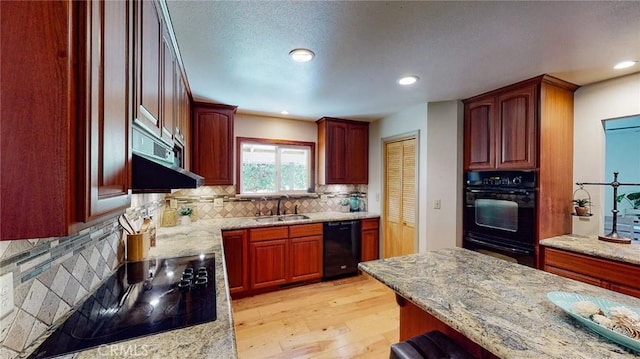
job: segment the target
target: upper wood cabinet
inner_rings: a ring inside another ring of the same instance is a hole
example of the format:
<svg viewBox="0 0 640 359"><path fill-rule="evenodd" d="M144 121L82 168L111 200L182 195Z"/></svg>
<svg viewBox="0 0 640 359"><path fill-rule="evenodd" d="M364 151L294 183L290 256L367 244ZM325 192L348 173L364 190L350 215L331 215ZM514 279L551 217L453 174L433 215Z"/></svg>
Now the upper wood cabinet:
<svg viewBox="0 0 640 359"><path fill-rule="evenodd" d="M368 184L368 123L324 117L317 121L318 127L318 184Z"/></svg>
<svg viewBox="0 0 640 359"><path fill-rule="evenodd" d="M136 18L137 22L136 43L136 121L158 137L162 137L161 110L161 78L162 74L161 67L162 52L161 47L162 25L159 4L154 1L138 1L136 5Z"/></svg>
<svg viewBox="0 0 640 359"><path fill-rule="evenodd" d="M192 119L192 170L205 178L204 185L233 185L233 120L237 107L233 106L201 103L194 103Z"/></svg>
<svg viewBox="0 0 640 359"><path fill-rule="evenodd" d="M176 120L177 99L176 80L176 58L173 52L173 47L166 27L163 27L162 48L162 94L161 101L162 105L161 118L161 137L168 142L173 142Z"/></svg>
<svg viewBox="0 0 640 359"><path fill-rule="evenodd" d="M129 206L129 159L128 142L130 111L131 34L129 24L131 2L92 1L88 2L56 1L52 2L1 2L2 22L2 47L21 51L1 51L1 65L2 118L0 176L2 196L0 239L21 239L64 236L115 215ZM40 119L46 119L46 126L36 124Z"/></svg>
<svg viewBox="0 0 640 359"><path fill-rule="evenodd" d="M132 113L131 87L132 51L132 33L128 20L132 13L131 3L126 1L89 1L81 6L81 13L86 22L87 38L80 46L86 46L86 65L79 67L84 70L80 77L83 81L79 85L81 96L78 101L80 119L78 128L84 132L79 141L81 167L85 170L78 184L82 192L80 204L80 221L89 222L106 214L124 210L130 205L131 193L129 189L130 177L130 153L129 149L130 121Z"/></svg>
<svg viewBox="0 0 640 359"><path fill-rule="evenodd" d="M498 94L487 95L465 101L465 169L470 170L503 169L536 169L537 149L537 83L531 83L518 88L505 90Z"/></svg>

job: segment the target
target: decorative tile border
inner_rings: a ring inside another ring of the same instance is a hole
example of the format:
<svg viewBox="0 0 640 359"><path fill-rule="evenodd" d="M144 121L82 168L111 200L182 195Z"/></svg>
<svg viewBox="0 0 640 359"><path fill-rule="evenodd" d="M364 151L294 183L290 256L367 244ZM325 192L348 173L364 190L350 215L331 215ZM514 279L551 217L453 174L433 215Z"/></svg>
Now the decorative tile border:
<svg viewBox="0 0 640 359"><path fill-rule="evenodd" d="M94 291L102 281L107 279L119 264L118 257L118 247L122 237L122 231L115 216L95 226L66 237L7 241L0 242L0 275L13 271L14 285L14 311L0 320L0 358L16 358L27 346L35 345L38 339L48 330L54 329L58 321L70 314L72 308L82 302L86 296ZM135 195L132 203L138 207L128 209L126 214L135 223L139 224L145 215L154 215L163 202L163 196Z"/></svg>

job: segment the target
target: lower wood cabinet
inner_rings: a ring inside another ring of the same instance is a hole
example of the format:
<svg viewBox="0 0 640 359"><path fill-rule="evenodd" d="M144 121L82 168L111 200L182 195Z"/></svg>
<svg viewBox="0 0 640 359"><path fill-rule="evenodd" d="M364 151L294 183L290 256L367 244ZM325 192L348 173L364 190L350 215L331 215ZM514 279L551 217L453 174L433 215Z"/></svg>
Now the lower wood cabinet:
<svg viewBox="0 0 640 359"><path fill-rule="evenodd" d="M379 218L373 218L371 219L365 219L361 221L361 261L367 261L379 259Z"/></svg>
<svg viewBox="0 0 640 359"><path fill-rule="evenodd" d="M618 292L640 298L640 266L568 251L560 249L541 246L540 248L543 265L543 270L568 278L609 289Z"/></svg>
<svg viewBox="0 0 640 359"><path fill-rule="evenodd" d="M288 260L288 238L255 242L250 243L250 265L251 269L250 284L250 289L259 289L269 287L278 286L287 283L290 276L287 264Z"/></svg>
<svg viewBox="0 0 640 359"><path fill-rule="evenodd" d="M232 230L222 232L223 243L227 276L230 294L243 293L249 289L248 258L248 230Z"/></svg>

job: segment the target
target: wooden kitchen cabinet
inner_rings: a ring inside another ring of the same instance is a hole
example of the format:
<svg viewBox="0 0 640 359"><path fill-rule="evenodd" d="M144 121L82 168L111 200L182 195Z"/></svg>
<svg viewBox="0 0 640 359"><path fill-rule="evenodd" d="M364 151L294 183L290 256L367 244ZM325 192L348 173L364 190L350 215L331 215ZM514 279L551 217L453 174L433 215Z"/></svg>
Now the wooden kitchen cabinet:
<svg viewBox="0 0 640 359"><path fill-rule="evenodd" d="M323 273L323 223L313 223L315 224L294 225L289 227L290 247L289 265L290 269L290 273L289 282L294 282L312 280L321 280Z"/></svg>
<svg viewBox="0 0 640 359"><path fill-rule="evenodd" d="M465 170L506 169L535 169L537 156L537 128L536 99L537 83L531 83L493 95L486 95L465 101Z"/></svg>
<svg viewBox="0 0 640 359"><path fill-rule="evenodd" d="M541 269L538 240L570 233L572 224L573 162L573 94L578 86L548 75L543 75L498 89L464 100L465 111L464 128L464 171L491 170L536 170L536 205L544 210L538 211L536 226L536 267Z"/></svg>
<svg viewBox="0 0 640 359"><path fill-rule="evenodd" d="M374 218L370 219L363 219L361 222L361 261L368 261L375 260L379 259L379 218Z"/></svg>
<svg viewBox="0 0 640 359"><path fill-rule="evenodd" d="M543 263L543 270L565 277L605 288L622 293L640 298L640 266L568 251L560 249L541 246L541 255Z"/></svg>
<svg viewBox="0 0 640 359"><path fill-rule="evenodd" d="M237 107L235 106L194 103L192 118L192 170L205 178L204 185L233 185L233 120Z"/></svg>
<svg viewBox="0 0 640 359"><path fill-rule="evenodd" d="M251 292L259 292L276 289L280 287L296 283L318 281L322 278L323 258L322 248L323 244L323 227L322 223L254 228L249 229L249 252L250 282L249 287Z"/></svg>
<svg viewBox="0 0 640 359"><path fill-rule="evenodd" d="M231 230L222 232L223 244L229 291L232 296L236 294L246 292L249 288L248 257L249 248L248 235L248 230Z"/></svg>
<svg viewBox="0 0 640 359"><path fill-rule="evenodd" d="M324 117L317 121L318 129L318 178L319 184L368 184L368 123Z"/></svg>
<svg viewBox="0 0 640 359"><path fill-rule="evenodd" d="M162 106L161 117L161 138L172 143L174 139L175 124L177 116L175 111L177 107L176 74L176 57L173 52L173 47L169 36L167 26L162 28L163 33L162 40L162 93L161 102Z"/></svg>
<svg viewBox="0 0 640 359"><path fill-rule="evenodd" d="M162 29L161 10L157 1L138 1L136 5L136 18L137 22L136 41L136 80L136 122L159 138L162 136L161 112L161 98L162 94L161 81L162 74L161 67L161 43Z"/></svg>
<svg viewBox="0 0 640 359"><path fill-rule="evenodd" d="M21 51L2 51L1 58L2 118L0 176L2 202L12 204L1 208L0 239L23 239L65 236L118 214L130 205L128 136L131 105L129 83L131 30L127 21L130 17L131 2L86 2L56 1L52 2L1 2L2 24L2 47ZM45 118L47 126L36 125Z"/></svg>
<svg viewBox="0 0 640 359"><path fill-rule="evenodd" d="M132 13L132 3L125 1L89 1L80 6L82 18L86 21L87 39L81 43L81 48L86 47L86 65L81 67L80 84L79 113L81 117L78 127L82 134L79 141L81 166L84 170L78 183L81 192L80 217L81 222L90 222L107 214L122 211L130 206L131 194L129 189L130 173L130 154L129 149L130 119L132 114L131 85L131 68L132 30L128 21Z"/></svg>

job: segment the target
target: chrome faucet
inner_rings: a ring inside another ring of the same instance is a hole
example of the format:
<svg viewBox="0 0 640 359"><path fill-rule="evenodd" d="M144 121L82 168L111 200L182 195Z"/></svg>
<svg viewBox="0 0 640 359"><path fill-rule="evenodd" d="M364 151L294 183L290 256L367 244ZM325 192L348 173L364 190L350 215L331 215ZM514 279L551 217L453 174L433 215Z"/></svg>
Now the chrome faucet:
<svg viewBox="0 0 640 359"><path fill-rule="evenodd" d="M277 202L277 204L276 211L277 215L281 215L280 208L281 200L284 199L289 199L289 196L285 194L283 195L281 195Z"/></svg>

